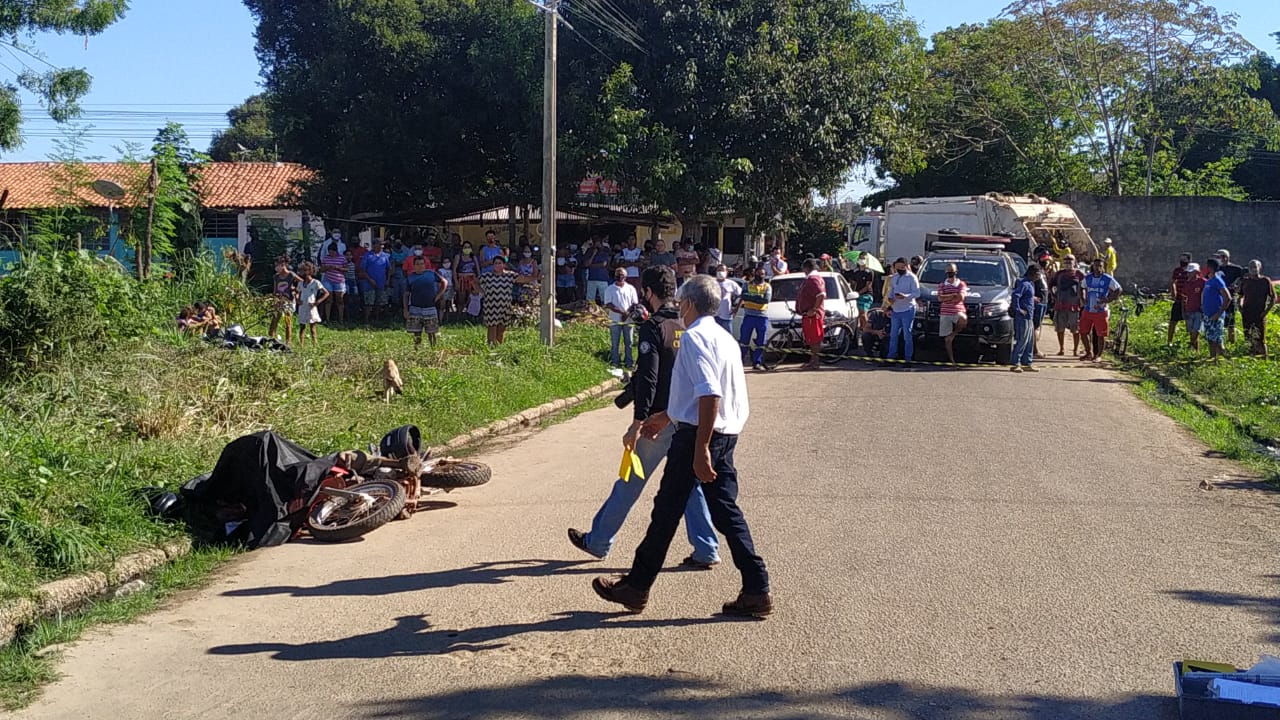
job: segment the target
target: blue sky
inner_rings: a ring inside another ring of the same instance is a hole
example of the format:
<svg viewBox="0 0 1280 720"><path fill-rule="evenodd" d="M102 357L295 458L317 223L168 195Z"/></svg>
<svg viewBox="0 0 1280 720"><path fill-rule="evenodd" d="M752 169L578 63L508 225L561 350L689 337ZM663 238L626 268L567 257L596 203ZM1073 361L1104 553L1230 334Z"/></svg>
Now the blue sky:
<svg viewBox="0 0 1280 720"><path fill-rule="evenodd" d="M254 20L239 0L133 0L125 18L100 36L87 39L77 37L37 36L32 40L53 64L86 67L93 77L93 89L83 103L95 122L86 154L113 159L119 155L115 149L128 139L146 146L166 117L185 122L195 145L203 150L214 128L225 124L220 115L259 89L259 69L253 49ZM905 0L906 7L928 33L965 22L980 22L1001 12L1006 0ZM1240 15L1239 29L1251 42L1273 55L1278 54L1276 41L1268 34L1280 30L1280 3L1276 0L1221 0L1216 7ZM30 97L25 105L27 142L22 149L0 156L5 161L44 160L52 150L56 127ZM17 58L0 53L2 64L19 70ZM862 184L853 183L847 193L858 194ZM118 115L119 110L144 114Z"/></svg>

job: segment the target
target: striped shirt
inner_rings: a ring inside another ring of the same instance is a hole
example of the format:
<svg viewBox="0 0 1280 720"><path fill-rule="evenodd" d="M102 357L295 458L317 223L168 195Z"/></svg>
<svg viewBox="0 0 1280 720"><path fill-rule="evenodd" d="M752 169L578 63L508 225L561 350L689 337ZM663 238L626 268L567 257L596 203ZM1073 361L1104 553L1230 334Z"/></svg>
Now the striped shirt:
<svg viewBox="0 0 1280 720"><path fill-rule="evenodd" d="M961 280L952 281L946 280L938 285L939 309L941 315L954 316L965 314L965 306L964 302L967 292L967 285Z"/></svg>
<svg viewBox="0 0 1280 720"><path fill-rule="evenodd" d="M342 255L326 255L322 261L322 265L324 269L324 279L335 284L344 282L345 278L344 270L348 260Z"/></svg>
<svg viewBox="0 0 1280 720"><path fill-rule="evenodd" d="M767 305L771 300L771 285L767 282L758 284L748 283L741 297L741 303L744 315L749 316L767 316Z"/></svg>

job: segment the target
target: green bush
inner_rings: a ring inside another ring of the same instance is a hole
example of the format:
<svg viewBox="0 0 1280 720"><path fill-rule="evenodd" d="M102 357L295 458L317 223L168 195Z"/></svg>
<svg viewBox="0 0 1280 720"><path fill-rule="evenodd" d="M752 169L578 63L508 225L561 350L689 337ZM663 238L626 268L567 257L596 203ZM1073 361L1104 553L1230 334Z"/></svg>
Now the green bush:
<svg viewBox="0 0 1280 720"><path fill-rule="evenodd" d="M118 266L83 252L29 254L0 281L0 376L6 376L21 368L31 368L62 359L78 348L90 349L102 346L117 338L134 335L146 326L138 307L144 299L141 290Z"/></svg>

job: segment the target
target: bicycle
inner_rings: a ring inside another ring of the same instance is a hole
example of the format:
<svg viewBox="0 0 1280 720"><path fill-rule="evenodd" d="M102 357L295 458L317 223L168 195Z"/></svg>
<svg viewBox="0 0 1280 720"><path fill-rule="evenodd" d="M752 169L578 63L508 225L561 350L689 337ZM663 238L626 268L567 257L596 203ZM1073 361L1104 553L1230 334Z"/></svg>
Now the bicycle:
<svg viewBox="0 0 1280 720"><path fill-rule="evenodd" d="M1127 302L1121 301L1120 306L1120 315L1111 349L1116 356L1122 359L1126 359L1130 337L1129 317L1132 311L1133 317L1141 316L1152 296L1149 288L1142 287L1133 289L1134 306L1132 310Z"/></svg>
<svg viewBox="0 0 1280 720"><path fill-rule="evenodd" d="M769 335L762 352L762 365L767 370L772 371L790 355L808 354L808 346L803 337L801 316L789 302L786 306L792 316L785 326L779 328ZM835 364L851 354L855 343L854 328L851 321L831 311L825 311L825 326L820 361L825 364Z"/></svg>

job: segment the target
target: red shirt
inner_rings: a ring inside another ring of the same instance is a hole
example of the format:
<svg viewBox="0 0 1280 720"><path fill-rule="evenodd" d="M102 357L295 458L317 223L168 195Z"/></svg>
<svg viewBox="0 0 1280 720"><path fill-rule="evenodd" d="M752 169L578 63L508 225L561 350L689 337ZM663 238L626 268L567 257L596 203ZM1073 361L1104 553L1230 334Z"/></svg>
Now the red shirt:
<svg viewBox="0 0 1280 720"><path fill-rule="evenodd" d="M797 312L803 315L817 307L819 295L825 295L826 289L824 278L815 273L806 276L798 292L796 303Z"/></svg>
<svg viewBox="0 0 1280 720"><path fill-rule="evenodd" d="M413 270L413 263L416 257L417 256L412 254L403 261L402 267L406 275L412 274ZM426 262L425 267L428 270L435 270L435 265L431 259L429 251L425 251L423 256Z"/></svg>
<svg viewBox="0 0 1280 720"><path fill-rule="evenodd" d="M1182 299L1184 313L1201 312L1202 302L1202 295L1206 280L1197 273L1187 273L1179 285L1179 294Z"/></svg>
<svg viewBox="0 0 1280 720"><path fill-rule="evenodd" d="M362 261L365 254L368 250L363 245L358 245L352 249L352 262L357 271L357 276L363 276Z"/></svg>

